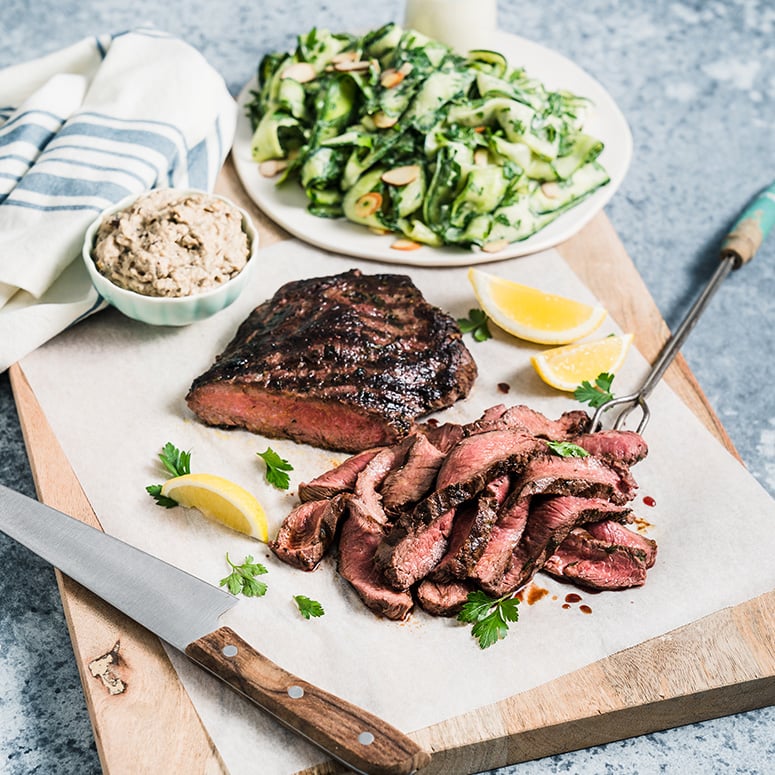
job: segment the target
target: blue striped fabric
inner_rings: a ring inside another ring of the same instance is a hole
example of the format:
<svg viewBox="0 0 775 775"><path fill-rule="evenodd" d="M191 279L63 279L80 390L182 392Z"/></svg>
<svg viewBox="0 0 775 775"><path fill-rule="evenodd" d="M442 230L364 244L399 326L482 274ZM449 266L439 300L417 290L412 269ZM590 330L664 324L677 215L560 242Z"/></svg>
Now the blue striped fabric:
<svg viewBox="0 0 775 775"><path fill-rule="evenodd" d="M237 107L221 77L194 48L159 30L143 29L85 39L62 51L0 71L0 370L60 331L100 308L103 303L89 283L78 275L79 255L86 228L102 210L130 195L161 186L211 190L233 139Z"/></svg>

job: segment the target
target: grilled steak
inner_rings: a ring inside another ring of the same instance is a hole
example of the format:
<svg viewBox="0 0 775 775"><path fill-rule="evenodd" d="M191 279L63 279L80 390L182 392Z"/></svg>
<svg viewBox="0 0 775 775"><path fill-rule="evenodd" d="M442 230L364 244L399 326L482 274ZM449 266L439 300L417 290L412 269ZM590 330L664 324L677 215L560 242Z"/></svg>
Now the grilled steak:
<svg viewBox="0 0 775 775"><path fill-rule="evenodd" d="M433 581L426 579L417 586L417 600L421 607L429 613L438 616L451 616L457 614L466 602L469 593L475 590L474 585L469 582L455 580L447 581Z"/></svg>
<svg viewBox="0 0 775 775"><path fill-rule="evenodd" d="M469 393L478 371L453 318L427 302L407 276L390 274L365 275L353 270L341 274L287 283L251 313L211 368L194 380L186 399L191 410L207 425L241 427L271 437L283 437L330 449L357 451L392 443L410 433L418 417L448 406Z"/></svg>
<svg viewBox="0 0 775 775"><path fill-rule="evenodd" d="M300 483L298 490L300 500L304 502L333 497L339 493L346 492L352 492L358 475L378 453L381 448L374 448L351 456L339 465L308 482Z"/></svg>

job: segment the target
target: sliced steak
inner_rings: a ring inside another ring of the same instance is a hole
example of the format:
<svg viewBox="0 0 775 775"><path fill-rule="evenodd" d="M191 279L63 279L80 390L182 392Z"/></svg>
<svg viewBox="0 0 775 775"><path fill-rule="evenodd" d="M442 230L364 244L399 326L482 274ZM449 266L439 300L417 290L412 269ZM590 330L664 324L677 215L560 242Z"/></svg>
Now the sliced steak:
<svg viewBox="0 0 775 775"><path fill-rule="evenodd" d="M551 574L589 588L601 590L616 590L644 585L647 573L646 556L642 550L606 542L596 538L583 528L579 527L573 529L542 568Z"/></svg>
<svg viewBox="0 0 775 775"><path fill-rule="evenodd" d="M647 568L651 568L655 563L657 554L657 546L656 542L626 527L618 521L606 520L586 524L585 529L594 537L607 543L622 546L626 546L643 551Z"/></svg>
<svg viewBox="0 0 775 775"><path fill-rule="evenodd" d="M444 453L439 450L423 434L418 434L413 437L413 441L402 466L389 474L382 485L381 492L384 507L388 512L395 511L420 500L431 490L438 471L445 457Z"/></svg>
<svg viewBox="0 0 775 775"><path fill-rule="evenodd" d="M573 496L551 496L532 499L525 528L519 542L515 548L507 569L498 584L488 586L488 592L499 596L520 588L529 582L568 535L574 527L606 517L629 519L631 511L626 507L614 504L602 498L588 498Z"/></svg>
<svg viewBox="0 0 775 775"><path fill-rule="evenodd" d="M456 615L467 601L468 594L476 588L469 582L457 580L445 581L433 581L426 579L419 584L416 591L417 601L424 610L433 615L440 616L451 616Z"/></svg>
<svg viewBox="0 0 775 775"><path fill-rule="evenodd" d="M338 524L346 505L346 496L342 494L330 499L302 503L290 512L283 522L276 537L269 545L273 552L281 559L289 564L306 571L314 570L334 540Z"/></svg>
<svg viewBox="0 0 775 775"><path fill-rule="evenodd" d="M633 431L623 430L602 430L595 433L583 434L573 438L573 442L584 449L592 455L599 458L619 461L629 466L642 460L648 455L648 448L647 444L641 435Z"/></svg>
<svg viewBox="0 0 775 775"><path fill-rule="evenodd" d="M520 540L528 519L529 499L509 498L501 508L487 544L477 562L469 573L469 577L476 582L486 591L495 589L501 581L511 562L513 553Z"/></svg>
<svg viewBox="0 0 775 775"><path fill-rule="evenodd" d="M433 572L434 581L453 578L464 579L468 577L487 546L501 506L507 497L511 481L507 474L490 481L475 500L462 505L457 511L446 553Z"/></svg>
<svg viewBox="0 0 775 775"><path fill-rule="evenodd" d="M445 554L456 511L453 507L428 523L424 522L413 524L399 523L389 530L375 552L374 560L389 585L397 590L406 590L434 570Z"/></svg>
<svg viewBox="0 0 775 775"><path fill-rule="evenodd" d="M547 454L542 456L535 456L526 465L522 473L522 482L518 487L518 497L541 494L574 495L583 497L606 498L615 504L623 505L634 498L637 487L626 466L615 461L607 462L591 456L581 458L560 456Z"/></svg>
<svg viewBox="0 0 775 775"><path fill-rule="evenodd" d="M316 477L308 483L301 483L298 488L299 497L302 502L330 498L342 492L352 492L358 475L378 453L382 448L374 448L351 456L334 468Z"/></svg>
<svg viewBox="0 0 775 775"><path fill-rule="evenodd" d="M271 437L283 437L329 449L357 451L393 443L411 431L418 417L448 406L469 393L477 375L477 367L453 318L427 302L408 276L391 274L364 275L355 269L341 274L291 282L281 287L271 299L258 306L240 326L235 336L207 371L195 379L185 399L197 418L209 425L244 428Z"/></svg>
<svg viewBox="0 0 775 775"><path fill-rule="evenodd" d="M403 620L413 608L413 600L409 591L397 591L388 586L374 563L374 553L383 536L383 527L356 509L343 523L339 540L339 550L338 569L340 574L351 584L367 607L379 614L393 620Z"/></svg>

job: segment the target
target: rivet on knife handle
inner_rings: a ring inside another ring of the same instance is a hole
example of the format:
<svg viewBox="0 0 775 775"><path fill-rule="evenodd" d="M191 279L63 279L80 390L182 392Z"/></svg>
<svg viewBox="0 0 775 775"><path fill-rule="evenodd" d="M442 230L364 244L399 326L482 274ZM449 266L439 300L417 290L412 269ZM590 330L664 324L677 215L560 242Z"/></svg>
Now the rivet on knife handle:
<svg viewBox="0 0 775 775"><path fill-rule="evenodd" d="M738 268L752 259L769 232L775 225L775 182L759 194L757 198L745 209L723 242L721 248L721 259L734 258L734 269Z"/></svg>
<svg viewBox="0 0 775 775"><path fill-rule="evenodd" d="M356 771L376 775L400 775L414 772L430 762L430 756L403 733L369 713L318 688L287 672L259 653L230 628L222 627L188 645L184 651L188 657L226 682L232 687L334 757Z"/></svg>

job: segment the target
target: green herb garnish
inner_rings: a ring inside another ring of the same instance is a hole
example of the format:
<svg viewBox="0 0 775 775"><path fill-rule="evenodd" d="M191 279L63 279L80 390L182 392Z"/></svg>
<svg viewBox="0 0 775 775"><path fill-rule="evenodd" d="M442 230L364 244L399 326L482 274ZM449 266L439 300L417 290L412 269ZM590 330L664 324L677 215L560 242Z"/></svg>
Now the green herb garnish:
<svg viewBox="0 0 775 775"><path fill-rule="evenodd" d="M560 456L565 457L576 457L581 458L589 456L589 452L580 446L570 442L548 441L547 446L554 452Z"/></svg>
<svg viewBox="0 0 775 775"><path fill-rule="evenodd" d="M164 468L172 478L185 475L190 473L190 459L191 455L190 451L183 452L173 445L172 443L168 442L164 446L158 456ZM146 490L155 500L157 504L166 508L171 508L178 505L177 501L161 494L162 485L157 484L147 486Z"/></svg>
<svg viewBox="0 0 775 775"><path fill-rule="evenodd" d="M229 575L220 581L220 586L226 586L232 595L242 594L247 597L259 597L265 595L268 588L264 582L256 580L254 576L266 574L267 570L261 563L254 563L252 555L247 555L241 565L234 564L226 553L226 560L233 570Z"/></svg>
<svg viewBox="0 0 775 775"><path fill-rule="evenodd" d="M492 338L488 325L488 319L486 314L480 309L475 308L469 310L469 318L458 318L457 322L462 332L467 333L471 332L475 341L482 342Z"/></svg>
<svg viewBox="0 0 775 775"><path fill-rule="evenodd" d="M589 403L590 406L596 408L612 400L614 396L610 389L614 378L614 374L603 372L596 377L594 385L587 380L583 381L574 391L574 395L577 400L582 403Z"/></svg>
<svg viewBox="0 0 775 775"><path fill-rule="evenodd" d="M478 639L480 648L484 649L506 637L509 627L509 622L518 622L518 611L519 599L509 594L496 598L492 598L485 593L477 590L468 594L467 600L457 617L459 621L472 624L471 635Z"/></svg>
<svg viewBox="0 0 775 775"><path fill-rule="evenodd" d="M323 616L325 612L321 604L317 601L302 595L295 595L293 599L294 599L298 607L299 612L304 618L309 620L312 617L318 617Z"/></svg>
<svg viewBox="0 0 775 775"><path fill-rule="evenodd" d="M266 465L266 478L269 483L279 489L288 489L290 480L287 471L292 471L293 467L288 461L282 458L269 446L265 452L256 454L263 460Z"/></svg>

